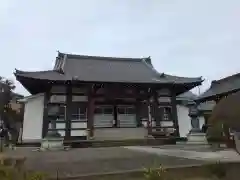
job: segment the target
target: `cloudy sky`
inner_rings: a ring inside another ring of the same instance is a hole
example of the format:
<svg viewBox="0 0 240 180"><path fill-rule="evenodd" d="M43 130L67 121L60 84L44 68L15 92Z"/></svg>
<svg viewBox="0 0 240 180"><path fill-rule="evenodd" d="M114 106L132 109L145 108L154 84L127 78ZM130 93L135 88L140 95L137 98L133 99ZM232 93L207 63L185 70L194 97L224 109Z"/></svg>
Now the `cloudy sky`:
<svg viewBox="0 0 240 180"><path fill-rule="evenodd" d="M240 0L67 0L1 0L0 7L0 59L1 63L0 70L0 75L14 79L13 72L15 68L22 70L44 70L52 68L58 50L62 52L74 53L88 55L131 57L151 56L154 65L158 71L181 76L187 76L191 77L202 76L206 80L200 90L203 91L210 85L211 80L218 79L235 73L240 72ZM15 82L17 86L16 91L25 94L29 94L19 83Z"/></svg>

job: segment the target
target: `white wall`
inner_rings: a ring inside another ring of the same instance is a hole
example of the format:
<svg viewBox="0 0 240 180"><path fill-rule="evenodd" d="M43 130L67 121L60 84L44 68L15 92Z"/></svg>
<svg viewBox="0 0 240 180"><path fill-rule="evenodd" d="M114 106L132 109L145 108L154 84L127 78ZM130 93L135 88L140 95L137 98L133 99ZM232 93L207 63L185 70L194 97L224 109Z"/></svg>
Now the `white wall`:
<svg viewBox="0 0 240 180"><path fill-rule="evenodd" d="M205 125L205 120L204 116L200 116L198 117L199 119L199 127L201 130L204 123Z"/></svg>
<svg viewBox="0 0 240 180"><path fill-rule="evenodd" d="M71 132L71 136L87 136L88 132L87 134L87 130L82 130L72 129ZM71 128L83 128L87 129L87 122L78 122L72 121L71 124Z"/></svg>
<svg viewBox="0 0 240 180"><path fill-rule="evenodd" d="M189 132L191 129L191 119L188 115L189 111L188 107L181 105L177 105L177 109L178 119L179 125L180 137L186 137ZM205 118L202 116L200 116L198 117L199 121L199 128L201 129L203 125L205 122Z"/></svg>
<svg viewBox="0 0 240 180"><path fill-rule="evenodd" d="M187 135L191 129L191 120L189 116L188 117L189 111L188 107L181 105L177 105L177 111L178 119L179 129L180 137L187 137Z"/></svg>
<svg viewBox="0 0 240 180"><path fill-rule="evenodd" d="M32 98L30 98L26 101L25 106L24 118L23 127L23 133L22 138L23 142L41 140L42 136L42 132L43 114L44 101L44 97L43 95L39 95Z"/></svg>

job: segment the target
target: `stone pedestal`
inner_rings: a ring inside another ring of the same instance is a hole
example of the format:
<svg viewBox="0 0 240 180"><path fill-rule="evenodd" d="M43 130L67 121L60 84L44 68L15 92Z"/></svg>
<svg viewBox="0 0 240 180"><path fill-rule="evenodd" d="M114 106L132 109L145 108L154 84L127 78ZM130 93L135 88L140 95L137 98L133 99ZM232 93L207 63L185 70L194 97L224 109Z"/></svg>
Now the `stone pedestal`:
<svg viewBox="0 0 240 180"><path fill-rule="evenodd" d="M41 150L63 150L64 148L63 142L63 138L44 138L41 143Z"/></svg>
<svg viewBox="0 0 240 180"><path fill-rule="evenodd" d="M63 141L64 140L59 133L55 132L51 132L49 133L48 131L48 133L44 139L42 139L41 146L40 150L44 151L47 150L64 150L64 146Z"/></svg>
<svg viewBox="0 0 240 180"><path fill-rule="evenodd" d="M187 144L208 144L206 137L206 134L201 132L190 132L187 136Z"/></svg>
<svg viewBox="0 0 240 180"><path fill-rule="evenodd" d="M87 129L87 140L94 140L94 138L95 137L91 136L91 130L89 129Z"/></svg>

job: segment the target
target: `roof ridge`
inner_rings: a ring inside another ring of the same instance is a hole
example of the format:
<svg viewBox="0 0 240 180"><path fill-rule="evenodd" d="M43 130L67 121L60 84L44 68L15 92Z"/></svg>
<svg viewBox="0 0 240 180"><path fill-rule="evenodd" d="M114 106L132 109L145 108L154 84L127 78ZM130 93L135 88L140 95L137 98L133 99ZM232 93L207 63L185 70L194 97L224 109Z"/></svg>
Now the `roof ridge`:
<svg viewBox="0 0 240 180"><path fill-rule="evenodd" d="M158 76L160 77L160 76L165 74L166 73L161 73L156 70L151 63L150 65L146 60L146 58L145 58L143 59L142 60L142 61L146 67L147 67L151 70Z"/></svg>
<svg viewBox="0 0 240 180"><path fill-rule="evenodd" d="M240 76L240 73L237 73L233 74L229 76L222 78L218 80L212 80L211 84L213 85L218 84L226 80L228 80L237 76Z"/></svg>
<svg viewBox="0 0 240 180"><path fill-rule="evenodd" d="M15 70L14 74L15 73L19 73L17 74L26 73L32 73L37 72L38 73L51 72L59 72L55 70L49 70L35 71L24 71L16 69Z"/></svg>
<svg viewBox="0 0 240 180"><path fill-rule="evenodd" d="M147 63L145 59L143 59L144 64L154 72L155 72L156 75L160 77L157 78L163 78L167 76L169 76L177 78L189 78L187 77L179 76L167 74L163 72L162 73L157 71L154 67L154 66L148 63ZM202 80L200 81L204 81L202 78L202 76L198 77L193 77L189 79L193 79L198 78Z"/></svg>
<svg viewBox="0 0 240 180"><path fill-rule="evenodd" d="M143 57L144 58L139 58L123 57L113 57L101 56L97 56L81 55L76 54L64 53L58 52L58 57L62 57L62 59L65 55L69 58L83 59L87 59L102 60L120 60L138 62L143 61L141 60L145 58Z"/></svg>

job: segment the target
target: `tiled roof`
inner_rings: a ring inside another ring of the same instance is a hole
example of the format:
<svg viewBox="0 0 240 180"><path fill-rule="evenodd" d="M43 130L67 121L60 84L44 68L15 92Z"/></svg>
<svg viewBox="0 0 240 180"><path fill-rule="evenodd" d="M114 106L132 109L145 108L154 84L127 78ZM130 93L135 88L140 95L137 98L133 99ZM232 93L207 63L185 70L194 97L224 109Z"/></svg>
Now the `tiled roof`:
<svg viewBox="0 0 240 180"><path fill-rule="evenodd" d="M215 97L216 96L226 95L240 90L240 73L233 75L216 81L212 81L210 88L205 92L199 96L196 100L200 101L204 101L209 100Z"/></svg>
<svg viewBox="0 0 240 180"><path fill-rule="evenodd" d="M199 77L195 78L181 77L169 75L162 73L158 73L154 68L151 63L151 58L124 58L108 57L88 56L68 54L59 53L55 65L54 70L45 71L33 72L16 71L15 75L25 77L37 79L66 81L67 80L76 80L86 82L113 82L136 83L145 83L168 84L185 84L192 83L201 84L203 78Z"/></svg>
<svg viewBox="0 0 240 180"><path fill-rule="evenodd" d="M179 101L184 102L182 103L188 106L190 102L191 103L194 103L194 101L197 97L198 96L190 91L188 91L184 93L177 96L177 101ZM201 111L212 111L215 105L215 102L213 101L205 101L207 102L203 102L198 105L198 109Z"/></svg>
<svg viewBox="0 0 240 180"><path fill-rule="evenodd" d="M200 103L198 107L199 110L202 111L212 111L215 105L215 102L213 101L205 101L207 102Z"/></svg>
<svg viewBox="0 0 240 180"><path fill-rule="evenodd" d="M179 100L193 100L198 96L190 91L188 91L184 93L179 95L176 97L178 101Z"/></svg>

